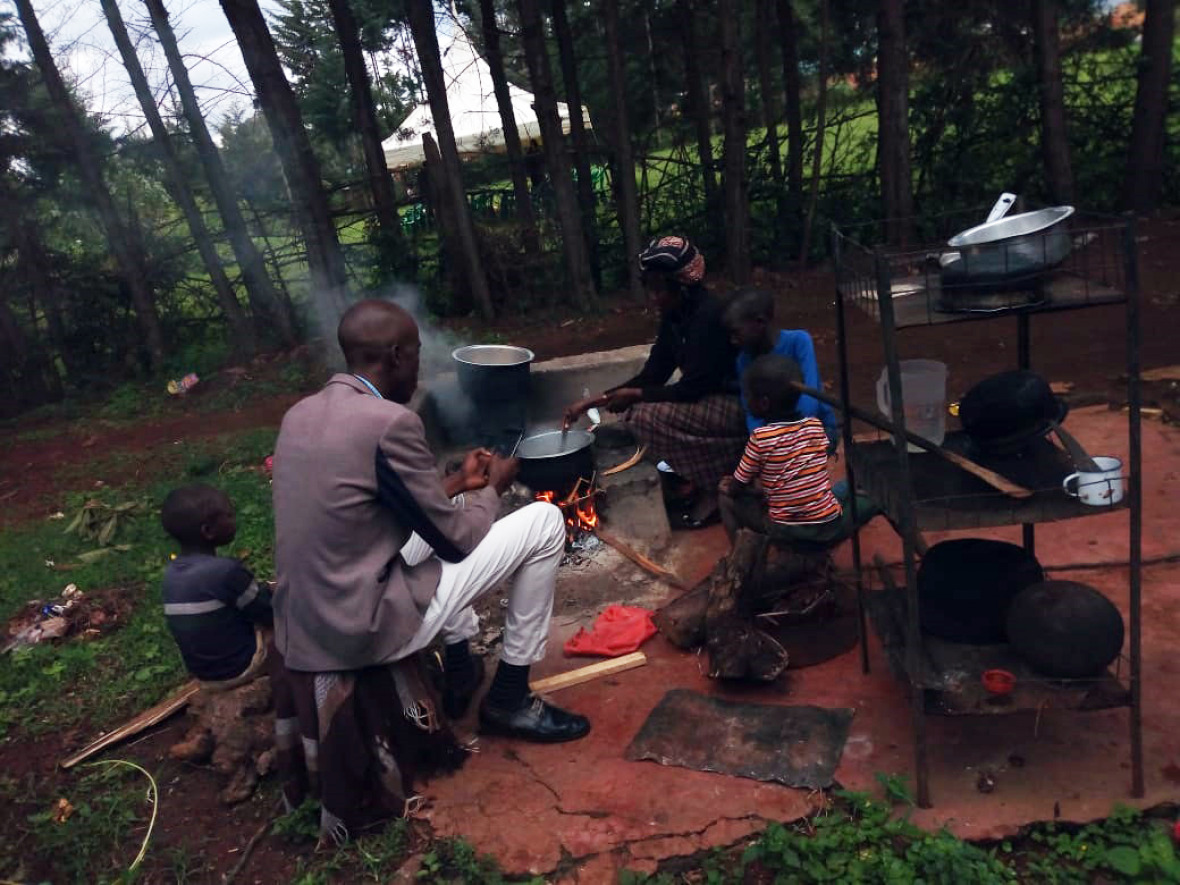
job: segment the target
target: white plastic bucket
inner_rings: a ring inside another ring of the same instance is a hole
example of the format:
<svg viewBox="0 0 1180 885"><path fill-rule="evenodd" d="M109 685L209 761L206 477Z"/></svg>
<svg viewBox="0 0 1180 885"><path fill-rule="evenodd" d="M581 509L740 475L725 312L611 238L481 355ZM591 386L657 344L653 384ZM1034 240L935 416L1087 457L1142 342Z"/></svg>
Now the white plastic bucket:
<svg viewBox="0 0 1180 885"><path fill-rule="evenodd" d="M901 375L903 404L906 429L911 432L941 446L945 436L946 414L946 388L947 368L945 364L934 360L915 359L901 361L899 365ZM892 419L891 400L887 369L883 369L877 383L877 398L880 412ZM909 443L909 452L923 451L918 447Z"/></svg>

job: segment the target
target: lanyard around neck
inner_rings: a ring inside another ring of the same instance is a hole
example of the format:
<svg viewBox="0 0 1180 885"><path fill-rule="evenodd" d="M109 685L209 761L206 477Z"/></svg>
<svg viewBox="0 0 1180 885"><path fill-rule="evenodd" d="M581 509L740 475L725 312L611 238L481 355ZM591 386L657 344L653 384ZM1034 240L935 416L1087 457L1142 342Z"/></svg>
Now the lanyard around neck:
<svg viewBox="0 0 1180 885"><path fill-rule="evenodd" d="M364 385L373 395L379 399L385 399L374 385L369 380L358 374L354 374L353 377Z"/></svg>

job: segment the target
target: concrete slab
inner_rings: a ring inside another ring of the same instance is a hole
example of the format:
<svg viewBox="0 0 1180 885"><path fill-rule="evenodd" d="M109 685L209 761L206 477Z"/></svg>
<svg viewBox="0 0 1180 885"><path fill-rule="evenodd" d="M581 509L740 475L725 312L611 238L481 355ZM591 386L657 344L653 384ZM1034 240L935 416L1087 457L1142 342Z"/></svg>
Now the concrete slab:
<svg viewBox="0 0 1180 885"><path fill-rule="evenodd" d="M706 680L698 656L675 650L658 636L646 644L648 666L560 692L553 700L590 716L595 730L581 743L546 747L490 738L461 773L426 784L429 818L440 835L462 835L513 873L552 873L558 882L609 882L618 868L652 871L659 860L735 843L770 820L791 820L811 811L815 798L801 790L622 759L625 748L666 690L686 688L750 702L853 707L857 711L836 780L845 787L877 792L876 772L912 774L913 740L905 688L889 674L882 650L870 639L872 673L861 674L859 648L823 665L788 672L778 684L767 687L730 687ZM1088 820L1108 814L1119 803L1146 806L1180 798L1180 711L1173 690L1180 668L1174 649L1180 626L1180 564L1160 564L1144 569L1143 695L1147 796L1131 800L1127 710L1075 714L1046 708L1038 715L967 719L928 718L933 808L912 815L922 826L943 826L969 838L997 837L1040 819ZM1154 422L1144 422L1144 557L1161 556L1180 543L1180 431ZM585 662L561 659L560 642L610 601L638 601L649 605L666 593L661 585L640 577L629 563L612 558L606 571L563 574L558 587L585 587L575 605L558 607L548 658L534 669L542 677ZM1038 527L1038 555L1049 568L1082 560L1125 561L1127 514L1116 513ZM727 547L717 527L701 533L675 533L662 562L689 579L701 579ZM1093 454L1126 453L1126 417L1100 408L1071 413L1070 428ZM1099 586L1126 612L1127 569L1119 566L1061 574ZM889 526L876 519L862 535L866 555L898 559L900 548ZM994 793L980 794L975 784L985 769L997 780ZM1018 540L1019 528L985 534ZM846 545L836 552L838 565L850 564Z"/></svg>

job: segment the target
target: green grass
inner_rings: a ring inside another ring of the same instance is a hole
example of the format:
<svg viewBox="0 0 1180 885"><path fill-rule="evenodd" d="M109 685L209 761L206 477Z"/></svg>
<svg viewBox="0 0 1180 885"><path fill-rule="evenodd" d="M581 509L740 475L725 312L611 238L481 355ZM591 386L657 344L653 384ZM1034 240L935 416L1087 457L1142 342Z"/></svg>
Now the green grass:
<svg viewBox="0 0 1180 885"><path fill-rule="evenodd" d="M84 592L117 588L129 604L131 614L121 628L94 640L75 639L59 644L45 643L12 652L0 668L0 737L15 730L34 736L83 724L93 733L158 701L185 679L181 661L165 625L159 600L159 582L175 546L158 525L158 506L169 489L184 482L205 481L223 488L238 505L238 537L223 554L242 557L260 577L272 576L273 528L268 480L255 468L273 448L274 431L251 431L187 447L177 461L174 478L139 488L127 487L70 494L59 504L67 519L30 524L5 531L0 538L0 615L7 620L30 600L56 597L69 582ZM111 542L111 551L86 561L99 544L64 532L73 515L91 498L109 505L135 501L143 506L120 523Z"/></svg>

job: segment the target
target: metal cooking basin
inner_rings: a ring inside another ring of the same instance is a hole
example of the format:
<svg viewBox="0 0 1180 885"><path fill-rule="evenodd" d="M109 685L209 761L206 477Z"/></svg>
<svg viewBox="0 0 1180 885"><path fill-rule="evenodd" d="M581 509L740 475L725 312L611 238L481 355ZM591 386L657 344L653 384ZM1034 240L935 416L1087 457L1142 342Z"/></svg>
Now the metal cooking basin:
<svg viewBox="0 0 1180 885"><path fill-rule="evenodd" d="M1069 256L1072 244L1069 232L1064 223L1075 211L1072 206L1058 206L1006 217L964 230L950 239L947 245L953 250L940 255L944 296L956 287L993 287L1034 280L1042 273L1059 265Z"/></svg>

